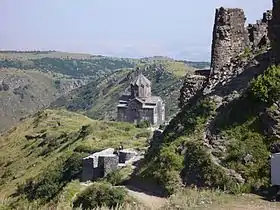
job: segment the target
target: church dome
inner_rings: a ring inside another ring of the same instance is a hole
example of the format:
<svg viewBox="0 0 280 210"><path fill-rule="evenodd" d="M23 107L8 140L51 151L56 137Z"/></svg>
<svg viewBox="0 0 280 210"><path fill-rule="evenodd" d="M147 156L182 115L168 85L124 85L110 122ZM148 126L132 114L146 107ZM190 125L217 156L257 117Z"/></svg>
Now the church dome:
<svg viewBox="0 0 280 210"><path fill-rule="evenodd" d="M131 81L131 85L136 86L136 85L139 86L143 85L146 86L151 86L151 81L145 77L141 72L132 83Z"/></svg>

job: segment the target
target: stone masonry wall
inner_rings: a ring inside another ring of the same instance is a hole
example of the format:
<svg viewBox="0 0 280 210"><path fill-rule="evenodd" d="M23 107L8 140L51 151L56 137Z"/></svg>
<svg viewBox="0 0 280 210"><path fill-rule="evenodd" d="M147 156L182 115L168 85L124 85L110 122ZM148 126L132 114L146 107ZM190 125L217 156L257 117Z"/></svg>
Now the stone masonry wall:
<svg viewBox="0 0 280 210"><path fill-rule="evenodd" d="M249 60L251 60L253 56L268 50L270 46L269 33L269 27L272 22L272 11L269 10L263 13L263 17L254 24L249 24L246 28L245 25L246 18L243 10L235 8L227 9L222 7L216 10L215 21L213 31L211 63L211 70L210 75L204 75L200 76L196 75L187 75L180 91L179 106L181 108L200 90L203 88L203 93L208 94L216 85L220 84L224 85L242 73L247 65ZM274 13L279 13L275 15L280 17L280 10L274 9ZM274 22L278 21L278 25L280 25L280 18L275 19ZM278 48L279 56L280 54L280 45ZM275 27L274 30L278 29L280 27ZM250 65L256 65L251 62ZM280 55L278 61L280 62Z"/></svg>
<svg viewBox="0 0 280 210"><path fill-rule="evenodd" d="M270 39L269 41L268 34L269 22L271 21L272 17L272 12L270 11L265 11L267 12L263 13L263 17L260 21L259 19L256 24L249 24L249 26L247 28L249 34L250 48L253 50L257 50L263 47L265 47L269 45L270 43Z"/></svg>
<svg viewBox="0 0 280 210"><path fill-rule="evenodd" d="M246 20L244 12L242 9L226 9L222 7L216 10L215 21L213 32L212 50L211 67L211 72L214 73L227 64L231 62L231 58L235 57L242 52L243 52L248 42L248 34L245 28L245 22Z"/></svg>
<svg viewBox="0 0 280 210"><path fill-rule="evenodd" d="M278 65L280 62L280 0L273 0L273 8L272 12L273 16L270 26L269 35L269 37L272 43L273 56L275 60L275 61Z"/></svg>

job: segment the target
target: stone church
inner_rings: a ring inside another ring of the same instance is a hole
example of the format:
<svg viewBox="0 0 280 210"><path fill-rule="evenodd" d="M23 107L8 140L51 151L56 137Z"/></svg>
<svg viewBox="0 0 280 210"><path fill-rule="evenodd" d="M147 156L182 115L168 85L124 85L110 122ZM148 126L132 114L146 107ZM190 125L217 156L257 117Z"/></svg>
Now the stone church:
<svg viewBox="0 0 280 210"><path fill-rule="evenodd" d="M156 96L152 96L151 91L151 83L141 72L131 84L130 82L130 95L122 95L119 100L119 103L117 107L118 111L118 121L130 122L136 124L142 121L149 121L151 125L159 125L164 123L165 119L165 105L161 97Z"/></svg>

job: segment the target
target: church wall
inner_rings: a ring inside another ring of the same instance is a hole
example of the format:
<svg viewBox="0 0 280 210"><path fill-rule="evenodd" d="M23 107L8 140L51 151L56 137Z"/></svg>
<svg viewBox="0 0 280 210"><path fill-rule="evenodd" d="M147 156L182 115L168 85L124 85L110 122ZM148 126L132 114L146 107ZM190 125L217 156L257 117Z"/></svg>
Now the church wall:
<svg viewBox="0 0 280 210"><path fill-rule="evenodd" d="M128 108L126 114L126 119L127 119L126 121L131 123L135 123L139 121L140 115L139 110L141 109L142 105L142 104L136 101L136 100L134 101L133 101L128 104Z"/></svg>
<svg viewBox="0 0 280 210"><path fill-rule="evenodd" d="M126 116L127 115L126 111L127 109L122 107L118 107L117 114L117 120L123 122L127 121Z"/></svg>
<svg viewBox="0 0 280 210"><path fill-rule="evenodd" d="M154 109L141 109L139 110L140 114L140 121L142 121L146 120L150 122L152 124L156 123L155 122L154 117Z"/></svg>

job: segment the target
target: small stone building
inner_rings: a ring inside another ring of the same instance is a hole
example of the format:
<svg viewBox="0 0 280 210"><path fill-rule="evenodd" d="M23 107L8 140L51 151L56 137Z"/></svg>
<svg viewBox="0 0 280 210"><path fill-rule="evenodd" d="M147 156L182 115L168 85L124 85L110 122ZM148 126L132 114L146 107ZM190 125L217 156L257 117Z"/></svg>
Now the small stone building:
<svg viewBox="0 0 280 210"><path fill-rule="evenodd" d="M151 95L151 83L141 72L134 81L130 85L130 95L122 95L119 100L119 104L117 107L118 116L117 119L119 121L134 123L136 124L142 121L149 121L153 125L159 125L164 123L165 119L165 105L161 97Z"/></svg>
<svg viewBox="0 0 280 210"><path fill-rule="evenodd" d="M127 149L121 150L117 153L115 153L115 149L111 148L109 148L98 152L97 152L87 157L83 158L82 163L83 167L82 174L82 181L86 182L87 181L97 180L95 179L100 178L104 177L121 167L125 166L129 161L133 161L133 157L137 156L137 152L131 149Z"/></svg>
<svg viewBox="0 0 280 210"><path fill-rule="evenodd" d="M94 180L98 178L103 177L117 169L119 161L119 157L118 156L114 154L114 150L113 148L109 148L107 149L93 154L85 158L83 158L83 167L82 180L85 181L90 180Z"/></svg>

